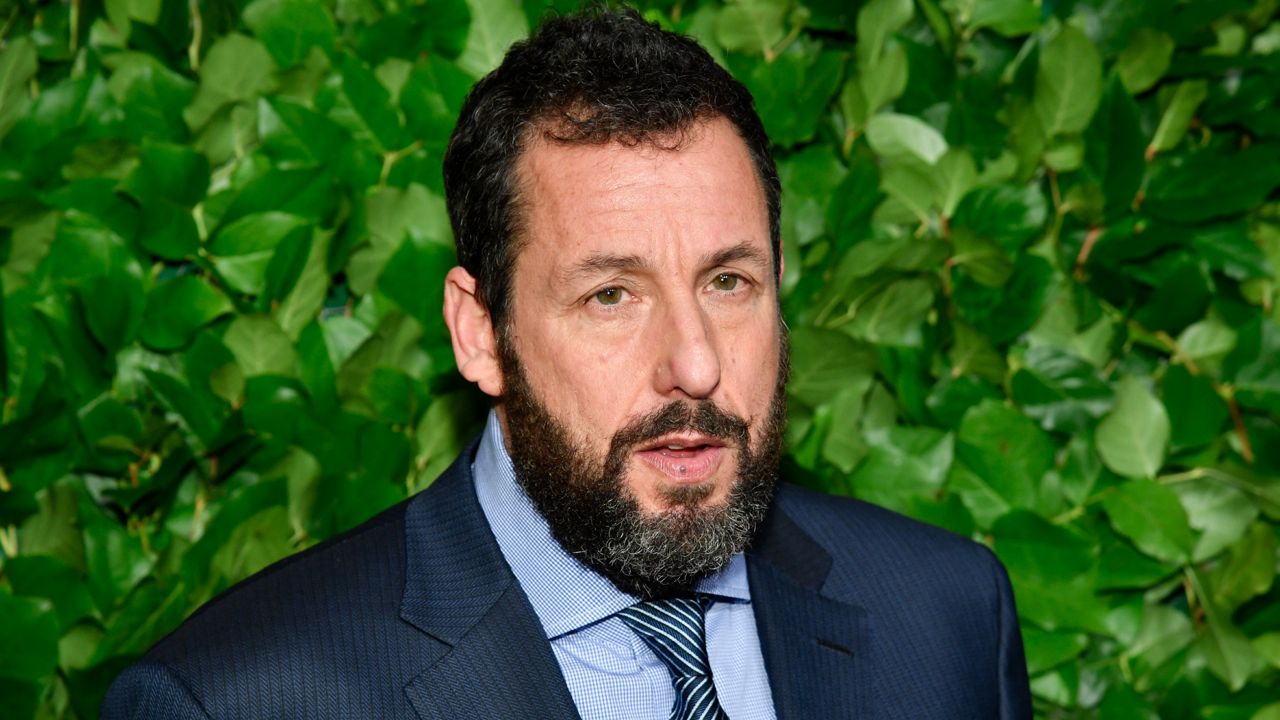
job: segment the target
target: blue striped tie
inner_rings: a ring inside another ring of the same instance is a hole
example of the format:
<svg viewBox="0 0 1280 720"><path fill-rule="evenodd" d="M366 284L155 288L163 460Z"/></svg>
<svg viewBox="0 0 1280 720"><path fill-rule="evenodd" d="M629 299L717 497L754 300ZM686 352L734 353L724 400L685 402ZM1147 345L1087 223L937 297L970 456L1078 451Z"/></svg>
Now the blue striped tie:
<svg viewBox="0 0 1280 720"><path fill-rule="evenodd" d="M653 651L664 663L670 672L676 693L676 701L668 720L729 720L718 700L712 678L704 642L704 612L707 600L703 598L677 598L641 602L624 609L617 614Z"/></svg>

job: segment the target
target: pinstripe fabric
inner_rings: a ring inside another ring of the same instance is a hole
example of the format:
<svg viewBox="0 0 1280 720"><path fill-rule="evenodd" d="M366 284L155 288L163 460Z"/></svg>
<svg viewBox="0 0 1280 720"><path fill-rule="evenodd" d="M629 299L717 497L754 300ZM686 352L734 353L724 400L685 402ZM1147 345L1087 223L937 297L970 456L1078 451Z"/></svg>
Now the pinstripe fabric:
<svg viewBox="0 0 1280 720"><path fill-rule="evenodd" d="M676 598L641 602L621 611L618 615L634 633L643 639L668 668L676 694L676 700L670 715L670 720L729 720L719 702L712 679L704 641L704 614L707 603L706 597Z"/></svg>

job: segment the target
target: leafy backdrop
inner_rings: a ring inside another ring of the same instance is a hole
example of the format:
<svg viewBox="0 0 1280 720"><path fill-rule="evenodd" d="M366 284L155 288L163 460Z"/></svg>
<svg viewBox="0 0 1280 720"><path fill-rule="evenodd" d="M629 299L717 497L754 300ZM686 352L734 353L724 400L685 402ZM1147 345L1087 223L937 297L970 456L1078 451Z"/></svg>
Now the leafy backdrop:
<svg viewBox="0 0 1280 720"><path fill-rule="evenodd" d="M1280 586L1275 583L1280 497L1280 105L1280 31L1276 0L658 0L645 8L650 18L697 37L752 90L776 147L785 191L785 312L794 336L787 476L831 492L855 494L993 545L1015 584L1040 717L1280 719ZM456 376L439 310L442 276L454 261L439 174L442 151L464 92L544 13L541 0L189 0L0 0L0 250L4 341L0 364L0 704L6 717L90 717L112 676L206 599L267 563L346 528L428 484L478 426L486 404Z"/></svg>

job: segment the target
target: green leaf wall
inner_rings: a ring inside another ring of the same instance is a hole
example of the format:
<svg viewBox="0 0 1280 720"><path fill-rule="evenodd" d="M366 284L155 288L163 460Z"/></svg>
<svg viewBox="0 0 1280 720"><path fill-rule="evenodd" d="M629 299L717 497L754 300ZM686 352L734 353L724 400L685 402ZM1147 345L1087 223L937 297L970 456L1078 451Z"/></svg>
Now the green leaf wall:
<svg viewBox="0 0 1280 720"><path fill-rule="evenodd" d="M1280 586L1275 582L1280 495L1280 35L1276 0L663 0L644 7L649 18L696 37L752 90L775 145L784 187L784 307L794 351L786 476L833 493L855 494L990 544L1009 568L1017 594L1039 717L1280 719ZM439 310L442 277L454 260L440 181L441 155L464 93L545 10L542 0L205 0L0 1L0 277L4 342L0 360L0 701L5 717L90 718L112 676L206 599L268 563L351 526L431 482L482 422L487 403L457 377Z"/></svg>

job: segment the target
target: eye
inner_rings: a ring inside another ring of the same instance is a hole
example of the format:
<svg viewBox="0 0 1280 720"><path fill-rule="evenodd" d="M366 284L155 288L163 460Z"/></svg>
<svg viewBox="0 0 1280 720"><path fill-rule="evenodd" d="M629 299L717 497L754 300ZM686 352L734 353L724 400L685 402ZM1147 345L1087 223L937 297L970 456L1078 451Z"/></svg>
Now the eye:
<svg viewBox="0 0 1280 720"><path fill-rule="evenodd" d="M731 292L737 288L741 279L738 275L727 273L720 273L713 279L711 284L714 289L724 292Z"/></svg>
<svg viewBox="0 0 1280 720"><path fill-rule="evenodd" d="M607 306L613 306L619 304L623 298L624 292L623 288L613 287L607 287L595 293L593 297L599 304Z"/></svg>

